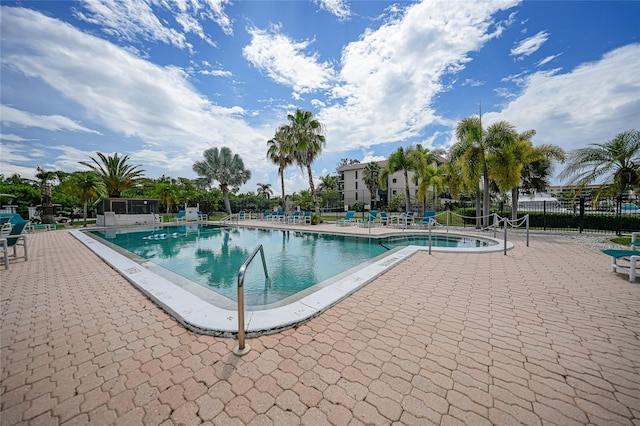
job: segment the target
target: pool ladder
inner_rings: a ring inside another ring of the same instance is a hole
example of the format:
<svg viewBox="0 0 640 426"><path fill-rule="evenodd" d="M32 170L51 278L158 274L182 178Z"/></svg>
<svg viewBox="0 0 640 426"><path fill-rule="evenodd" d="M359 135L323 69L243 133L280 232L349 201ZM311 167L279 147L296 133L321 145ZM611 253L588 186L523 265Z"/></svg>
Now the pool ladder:
<svg viewBox="0 0 640 426"><path fill-rule="evenodd" d="M244 311L244 285L245 273L247 268L258 252L260 252L266 281L270 288L271 282L268 273L262 244L259 244L250 255L240 268L238 275L238 345L234 350L234 354L241 356L246 354L250 351L250 347L247 343L245 346L245 334Z"/></svg>

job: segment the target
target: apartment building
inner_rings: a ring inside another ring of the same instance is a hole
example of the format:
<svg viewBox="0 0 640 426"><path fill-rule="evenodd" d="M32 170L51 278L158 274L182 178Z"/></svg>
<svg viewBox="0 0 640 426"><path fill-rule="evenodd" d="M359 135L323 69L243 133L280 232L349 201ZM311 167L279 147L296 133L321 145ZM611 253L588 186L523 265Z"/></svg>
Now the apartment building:
<svg viewBox="0 0 640 426"><path fill-rule="evenodd" d="M341 166L337 171L339 175L339 191L341 192L343 201L346 207L351 206L358 202L362 202L371 208L372 204L371 194L364 181L364 170L369 163L358 163ZM397 172L389 176L387 190L379 189L377 194L374 195L375 206L386 206L393 196L399 193L404 194L405 188L405 181L403 172ZM412 197L417 197L417 187L413 182L414 172L410 171L408 175L410 192ZM381 169L386 166L386 160L377 162Z"/></svg>

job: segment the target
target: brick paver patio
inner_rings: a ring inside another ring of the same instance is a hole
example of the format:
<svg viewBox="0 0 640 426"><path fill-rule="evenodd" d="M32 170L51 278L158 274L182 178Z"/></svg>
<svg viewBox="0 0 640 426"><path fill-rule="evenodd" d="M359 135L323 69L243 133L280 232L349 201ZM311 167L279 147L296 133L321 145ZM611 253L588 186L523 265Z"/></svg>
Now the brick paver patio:
<svg viewBox="0 0 640 426"><path fill-rule="evenodd" d="M626 277L610 272L609 258L564 236L533 236L527 248L521 235L512 239L517 247L508 253L470 254L418 253L326 312L293 330L249 340L253 351L240 359L231 352L237 341L194 334L181 326L65 231L60 230L30 235L30 259L13 261L9 270L1 270L1 349L0 424L192 425L199 424L313 425L404 424L561 424L640 425L640 283L629 283Z"/></svg>

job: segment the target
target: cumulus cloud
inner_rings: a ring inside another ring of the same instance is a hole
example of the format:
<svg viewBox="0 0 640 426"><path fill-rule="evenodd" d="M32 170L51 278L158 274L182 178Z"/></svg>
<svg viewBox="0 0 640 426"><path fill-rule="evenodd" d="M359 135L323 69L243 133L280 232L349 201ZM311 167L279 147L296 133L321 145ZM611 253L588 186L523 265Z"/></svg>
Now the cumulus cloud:
<svg viewBox="0 0 640 426"><path fill-rule="evenodd" d="M208 0L200 1L196 0L171 2L152 2L145 0L87 0L78 4L75 15L79 19L98 26L107 34L134 43L139 37L144 40L166 43L182 49L187 48L191 50L193 46L187 42L186 34L194 34L211 45L215 45L204 29L200 20L204 18L217 23L226 35L233 34L232 22L224 11L224 5L229 3L228 0ZM173 17L178 28L172 28L166 19L158 17L153 7L170 12Z"/></svg>
<svg viewBox="0 0 640 426"><path fill-rule="evenodd" d="M348 2L344 0L315 0L316 3L319 4L321 8L336 16L341 20L345 20L349 19L351 15L351 11Z"/></svg>
<svg viewBox="0 0 640 426"><path fill-rule="evenodd" d="M257 153L254 147L268 139L269 133L263 129L253 129L237 117L245 112L239 107L221 107L208 101L191 86L184 71L175 67L162 67L141 59L106 41L81 32L69 25L27 9L3 8L3 65L34 79L40 79L68 99L80 105L89 119L120 135L143 143L145 148L154 147L167 153L166 164L156 164L160 167L171 167L175 164L190 165L207 147L229 145L248 162L255 159L256 167L265 167L262 153ZM55 123L71 127L75 123L58 118Z"/></svg>
<svg viewBox="0 0 640 426"><path fill-rule="evenodd" d="M318 114L322 122L329 123L328 150L337 151L406 140L413 137L418 137L425 126L442 121L431 106L437 95L446 89L441 82L443 77L460 72L470 60L469 54L478 50L489 40L498 36L502 27L495 28L492 16L499 10L507 9L517 2L466 2L464 8L452 8L447 2L425 2L409 6L394 19L389 20L378 28L368 30L356 41L344 47L342 55L339 82L332 90L333 102Z"/></svg>
<svg viewBox="0 0 640 426"><path fill-rule="evenodd" d="M327 88L334 77L334 71L329 62L320 62L318 55L314 53L305 53L306 49L311 45L313 41L295 41L282 34L278 25L273 25L267 30L255 28L247 28L248 32L251 36L251 43L243 48L243 55L251 64L277 83L293 88L295 92L306 93Z"/></svg>
<svg viewBox="0 0 640 426"><path fill-rule="evenodd" d="M62 130L86 132L100 134L100 132L88 128L77 123L69 118L58 115L38 115L19 110L6 105L0 105L0 118L4 126L10 126L14 125L28 127L35 127L50 130Z"/></svg>
<svg viewBox="0 0 640 426"><path fill-rule="evenodd" d="M519 42L510 52L512 56L523 57L528 56L532 54L538 50L549 38L549 34L545 31L540 31L535 35L531 37L525 39Z"/></svg>
<svg viewBox="0 0 640 426"><path fill-rule="evenodd" d="M534 129L538 132L534 139L534 143L549 143L558 145L567 150L575 149L588 143L599 143L609 140L622 131L639 126L637 112L640 108L640 83L637 60L640 55L640 44L630 44L607 53L599 60L583 64L567 73L547 72L541 71L526 77L523 92L500 112L483 115L483 122L490 123L500 120L506 120L512 123L520 130Z"/></svg>

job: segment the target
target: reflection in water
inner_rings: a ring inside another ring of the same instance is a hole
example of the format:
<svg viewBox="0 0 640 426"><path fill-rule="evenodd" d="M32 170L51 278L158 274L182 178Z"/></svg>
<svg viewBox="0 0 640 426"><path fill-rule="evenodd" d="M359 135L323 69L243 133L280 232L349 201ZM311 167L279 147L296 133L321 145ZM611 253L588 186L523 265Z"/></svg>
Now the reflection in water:
<svg viewBox="0 0 640 426"><path fill-rule="evenodd" d="M245 271L245 300L248 306L259 306L276 302L384 253L386 249L378 244L378 238L372 239L352 236L320 234L286 230L247 228L231 228L193 224L168 228L151 228L97 231L93 233L137 255L233 300L237 300L237 275L242 264L259 244L263 245L268 270L271 280L271 288L266 282L261 259L259 254ZM472 238L461 238L438 235L433 238L432 245L449 247L460 246L470 247L485 243ZM409 236L382 238L384 245L391 248L410 244L423 245L429 244L424 236Z"/></svg>

